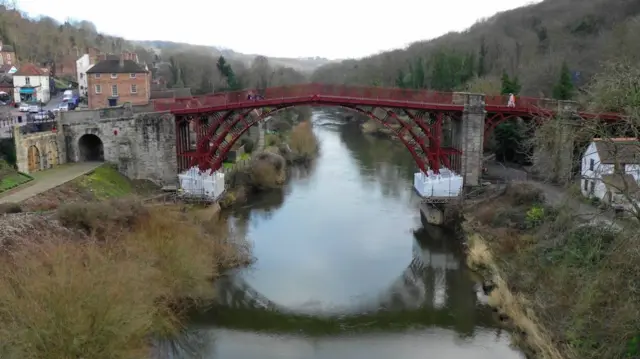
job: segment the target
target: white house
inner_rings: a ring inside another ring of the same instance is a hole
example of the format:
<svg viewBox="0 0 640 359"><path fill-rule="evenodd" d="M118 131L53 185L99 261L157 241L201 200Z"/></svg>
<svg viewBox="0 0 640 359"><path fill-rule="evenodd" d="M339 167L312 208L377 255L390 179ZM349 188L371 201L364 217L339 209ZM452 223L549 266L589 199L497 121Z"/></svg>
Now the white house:
<svg viewBox="0 0 640 359"><path fill-rule="evenodd" d="M628 196L640 198L640 188L638 184L640 177L640 140L635 138L622 138L604 139L594 138L587 148L582 159L581 168L581 191L584 196L590 198L596 198L607 204L614 204L626 207L631 206L627 200Z"/></svg>
<svg viewBox="0 0 640 359"><path fill-rule="evenodd" d="M76 62L77 76L78 84L78 88L80 95L86 97L88 94L88 85L87 72L94 64L89 54L83 54Z"/></svg>
<svg viewBox="0 0 640 359"><path fill-rule="evenodd" d="M26 64L17 69L19 70L13 74L14 92L14 100L16 103L27 102L38 102L47 103L50 99L50 75L40 68L32 64Z"/></svg>

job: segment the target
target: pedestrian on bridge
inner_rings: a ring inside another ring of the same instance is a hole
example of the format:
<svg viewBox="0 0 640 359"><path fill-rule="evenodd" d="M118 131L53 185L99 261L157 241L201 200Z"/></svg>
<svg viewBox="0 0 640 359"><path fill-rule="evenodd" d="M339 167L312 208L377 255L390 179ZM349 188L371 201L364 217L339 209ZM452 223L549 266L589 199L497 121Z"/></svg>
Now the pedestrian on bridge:
<svg viewBox="0 0 640 359"><path fill-rule="evenodd" d="M506 106L513 108L515 107L515 97L513 93L510 93L509 96L508 101L508 105Z"/></svg>

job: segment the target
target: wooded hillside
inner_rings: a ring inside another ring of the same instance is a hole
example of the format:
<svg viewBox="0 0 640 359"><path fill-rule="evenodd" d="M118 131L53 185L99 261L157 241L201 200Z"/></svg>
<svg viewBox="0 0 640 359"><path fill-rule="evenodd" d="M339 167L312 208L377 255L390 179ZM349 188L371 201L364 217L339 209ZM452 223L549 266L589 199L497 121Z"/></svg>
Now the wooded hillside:
<svg viewBox="0 0 640 359"><path fill-rule="evenodd" d="M640 57L640 0L547 0L540 3L500 13L488 19L480 21L466 31L459 33L450 33L436 39L414 43L407 48L386 52L358 60L347 60L337 64L324 65L315 72L311 79L320 82L419 88L428 88L445 91L468 89L488 93L497 93L501 91L500 77L505 72L512 78L517 77L522 87L519 94L529 96L551 97L554 85L558 83L563 62L567 64L575 85L582 86L597 72L603 60L623 56Z"/></svg>
<svg viewBox="0 0 640 359"><path fill-rule="evenodd" d="M225 77L217 67L220 53L213 52L211 47L180 44L176 47L165 49L160 52L122 38L105 35L98 32L94 24L88 21L75 21L61 23L49 17L30 18L21 12L8 0L0 0L0 40L5 44L13 47L20 63L32 63L42 66L46 64L55 63L59 69L61 65L67 70L74 67L75 61L83 54L88 52L91 47L103 53L119 54L123 51L133 51L138 54L139 60L150 65L154 63L159 64L157 74L165 79L169 87L190 87L195 94L201 94L228 87ZM245 58L239 60L232 56L226 60L234 74L234 88L273 86L298 83L307 81L306 76L291 68L271 64L268 58L261 56L254 56L252 61L248 66Z"/></svg>

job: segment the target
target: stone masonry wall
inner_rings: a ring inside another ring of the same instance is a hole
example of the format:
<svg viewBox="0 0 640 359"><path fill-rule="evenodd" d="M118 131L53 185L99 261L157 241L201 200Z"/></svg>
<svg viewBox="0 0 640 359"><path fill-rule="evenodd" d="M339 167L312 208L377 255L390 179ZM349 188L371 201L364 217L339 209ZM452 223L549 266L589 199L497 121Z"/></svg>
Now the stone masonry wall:
<svg viewBox="0 0 640 359"><path fill-rule="evenodd" d="M484 95L480 94L462 93L456 93L453 100L464 104L464 109L462 119L457 125L454 131L460 138L454 141L461 144L462 155L461 158L461 174L464 178L464 186L476 186L480 184L482 169L484 138L485 110Z"/></svg>
<svg viewBox="0 0 640 359"><path fill-rule="evenodd" d="M111 111L100 110L94 111L76 111L64 113L60 121L67 151L67 157L70 162L77 162L81 160L79 141L82 136L89 134L95 135L102 141L105 161L116 164L120 172L133 179L146 179L162 184L172 184L177 182L176 136L174 116L167 112L144 113L135 113L129 109L115 109Z"/></svg>
<svg viewBox="0 0 640 359"><path fill-rule="evenodd" d="M17 165L20 172L31 174L38 171L51 168L67 162L66 149L64 145L63 137L58 133L50 131L26 134L22 134L20 126L15 126L13 130L16 152ZM33 155L31 159L32 162L30 166L29 151L32 151Z"/></svg>

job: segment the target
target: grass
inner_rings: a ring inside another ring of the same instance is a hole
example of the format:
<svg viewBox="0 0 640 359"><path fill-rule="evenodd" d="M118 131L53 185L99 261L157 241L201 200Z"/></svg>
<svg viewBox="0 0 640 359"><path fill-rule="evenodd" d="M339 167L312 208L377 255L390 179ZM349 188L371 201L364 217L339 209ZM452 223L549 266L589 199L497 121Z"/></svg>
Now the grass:
<svg viewBox="0 0 640 359"><path fill-rule="evenodd" d="M109 165L104 165L97 168L91 173L81 179L81 185L94 193L96 199L105 199L119 197L133 193L133 187L130 180L129 180L118 172L115 168Z"/></svg>
<svg viewBox="0 0 640 359"><path fill-rule="evenodd" d="M217 278L223 269L246 263L246 246L233 239L225 222L211 220L210 216L199 212L187 213L180 207L146 207L135 201L119 199L96 204L73 204L62 206L56 215L68 232L43 227L34 229L20 245L3 246L0 250L0 358L52 358L137 359L148 356L151 336L171 336L181 328L181 321L187 309L182 303L198 303L214 295L211 280ZM53 222L47 222L47 226L55 226Z"/></svg>
<svg viewBox="0 0 640 359"><path fill-rule="evenodd" d="M16 172L8 175L3 176L0 180L0 193L10 190L28 182L34 179L32 177L22 173Z"/></svg>
<svg viewBox="0 0 640 359"><path fill-rule="evenodd" d="M310 121L303 121L293 127L290 137L289 142L294 162L304 161L308 161L314 158L319 149L318 139L313 131L312 125Z"/></svg>
<svg viewBox="0 0 640 359"><path fill-rule="evenodd" d="M605 358L633 358L630 344L640 333L640 288L636 285L640 280L640 250L637 244L640 237L637 231L617 230L584 222L576 216L571 208L552 208L545 206L543 196L532 187L522 184L511 186L503 195L484 202L469 204L466 215L471 216L470 229L484 238L508 290L515 295L526 308L524 312L530 319L534 318L543 336L547 337L564 358L588 359ZM476 249L473 256L479 259L482 251Z"/></svg>
<svg viewBox="0 0 640 359"><path fill-rule="evenodd" d="M157 190L157 186L143 181L134 181L119 173L115 167L106 163L88 174L31 198L21 203L22 208L26 211L46 211L58 208L61 204L79 201L92 201L92 202L135 195L139 195L144 196Z"/></svg>

